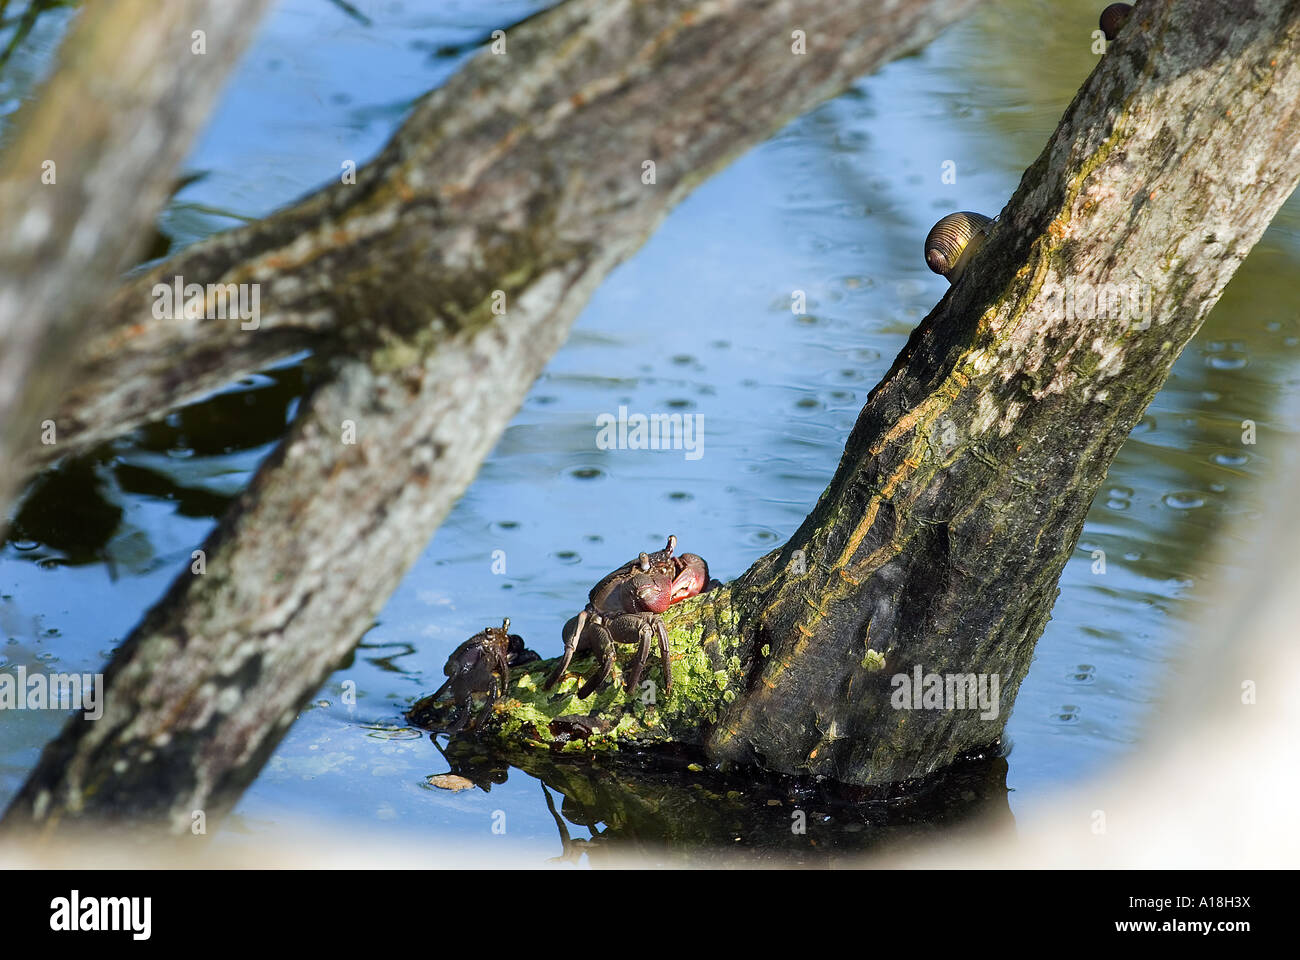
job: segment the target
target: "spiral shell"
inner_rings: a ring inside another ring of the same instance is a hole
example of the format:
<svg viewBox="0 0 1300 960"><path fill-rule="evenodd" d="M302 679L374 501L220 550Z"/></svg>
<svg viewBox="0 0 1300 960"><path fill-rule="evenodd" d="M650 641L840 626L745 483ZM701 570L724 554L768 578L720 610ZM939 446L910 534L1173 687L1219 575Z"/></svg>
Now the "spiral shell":
<svg viewBox="0 0 1300 960"><path fill-rule="evenodd" d="M1114 40L1122 28L1133 8L1131 4L1123 3L1112 3L1103 10L1099 19L1099 26L1108 42Z"/></svg>
<svg viewBox="0 0 1300 960"><path fill-rule="evenodd" d="M972 211L962 211L950 214L940 219L932 228L925 240L925 257L927 265L932 271L945 277L952 283L956 282L969 259L982 244L987 234L993 219Z"/></svg>

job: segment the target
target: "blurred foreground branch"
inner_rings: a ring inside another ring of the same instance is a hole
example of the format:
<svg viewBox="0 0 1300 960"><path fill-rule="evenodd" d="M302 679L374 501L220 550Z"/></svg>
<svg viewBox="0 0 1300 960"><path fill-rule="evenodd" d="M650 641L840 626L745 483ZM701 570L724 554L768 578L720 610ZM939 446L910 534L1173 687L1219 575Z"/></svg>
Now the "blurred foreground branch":
<svg viewBox="0 0 1300 960"><path fill-rule="evenodd" d="M485 52L421 103L387 148L349 184L335 186L268 220L205 242L122 290L66 404L83 439L116 428L310 343L333 357L332 377L311 396L285 439L205 544L205 573L184 573L118 651L108 669L105 714L96 722L74 719L48 748L7 814L7 823L54 826L81 817L137 819L187 831L195 809L213 819L232 805L321 682L357 641L467 484L588 297L608 271L638 248L672 206L715 170L798 114L845 88L853 78L919 46L974 3L898 0L881 10L832 1L732 0L716 3L572 0L509 31L506 53ZM260 284L262 312L257 330L243 330L238 319L154 321L152 284L179 276L186 282Z"/></svg>
<svg viewBox="0 0 1300 960"><path fill-rule="evenodd" d="M228 71L238 59L266 0L177 0L163 4L145 0L99 0L80 12L60 50L58 67L36 100L22 110L0 164L0 349L0 505L7 506L37 450L56 450L59 426L55 413L67 388L73 357L102 315L103 294L140 251L163 204L175 173Z"/></svg>

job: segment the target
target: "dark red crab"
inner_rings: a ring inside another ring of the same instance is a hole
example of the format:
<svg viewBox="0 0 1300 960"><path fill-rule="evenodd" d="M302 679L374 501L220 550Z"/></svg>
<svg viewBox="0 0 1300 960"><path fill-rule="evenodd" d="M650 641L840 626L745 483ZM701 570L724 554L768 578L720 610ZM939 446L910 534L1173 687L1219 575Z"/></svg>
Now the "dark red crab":
<svg viewBox="0 0 1300 960"><path fill-rule="evenodd" d="M664 674L664 692L671 691L671 663L667 632L660 615L672 604L699 594L710 585L707 563L700 556L688 553L674 557L677 537L670 536L664 549L651 553L645 553L602 578L590 591L588 605L563 627L564 650L562 660L546 681L545 688L550 689L564 674L576 652L593 651L601 658L601 668L587 680L576 694L584 699L606 682L613 671L616 643L639 644L637 654L626 680L627 689L635 689L647 664L653 640L657 637Z"/></svg>
<svg viewBox="0 0 1300 960"><path fill-rule="evenodd" d="M450 687L457 711L454 721L446 729L450 732L460 731L469 724L472 713L472 697L475 692L486 692L489 698L484 710L490 709L510 683L510 667L541 659L535 652L526 649L521 636L509 633L510 619L505 617L500 628L488 627L463 643L452 653L444 667L448 679L429 699L435 701ZM471 727L479 721L475 718Z"/></svg>

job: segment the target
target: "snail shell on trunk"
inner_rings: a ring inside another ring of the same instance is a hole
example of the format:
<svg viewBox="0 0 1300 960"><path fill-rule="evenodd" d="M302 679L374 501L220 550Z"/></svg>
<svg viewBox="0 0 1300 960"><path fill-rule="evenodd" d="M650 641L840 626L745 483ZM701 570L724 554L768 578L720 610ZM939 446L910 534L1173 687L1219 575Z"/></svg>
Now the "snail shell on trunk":
<svg viewBox="0 0 1300 960"><path fill-rule="evenodd" d="M925 257L927 265L932 271L945 277L951 283L955 283L971 257L982 244L988 233L992 218L970 211L961 211L944 216L932 227L925 241Z"/></svg>
<svg viewBox="0 0 1300 960"><path fill-rule="evenodd" d="M1112 3L1103 10L1099 19L1099 26L1108 42L1113 41L1116 37L1126 21L1133 8L1131 4L1123 3Z"/></svg>

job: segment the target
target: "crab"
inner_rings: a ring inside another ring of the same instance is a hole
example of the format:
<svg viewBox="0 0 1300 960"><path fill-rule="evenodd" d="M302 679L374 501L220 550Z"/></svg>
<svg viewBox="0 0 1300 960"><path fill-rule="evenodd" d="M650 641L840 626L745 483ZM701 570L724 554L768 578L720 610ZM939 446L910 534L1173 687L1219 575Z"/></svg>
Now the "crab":
<svg viewBox="0 0 1300 960"><path fill-rule="evenodd" d="M667 632L660 615L672 604L697 595L711 586L707 564L700 556L688 553L674 557L677 538L670 535L663 550L645 553L602 578L591 590L586 607L563 627L564 652L562 659L545 683L546 690L552 688L565 673L575 653L591 650L600 656L601 666L576 693L580 699L585 699L608 680L614 668L616 643L640 645L626 681L628 690L637 688L649 657L652 643L657 638L663 668L665 693L671 691L671 663Z"/></svg>
<svg viewBox="0 0 1300 960"><path fill-rule="evenodd" d="M429 699L436 701L450 687L457 711L455 719L446 730L454 732L477 725L478 716L470 723L473 693L487 692L489 699L483 710L490 709L510 683L510 666L524 664L541 659L536 653L526 649L521 635L509 633L510 619L505 617L500 628L488 627L461 644L450 656L443 669L448 679Z"/></svg>

